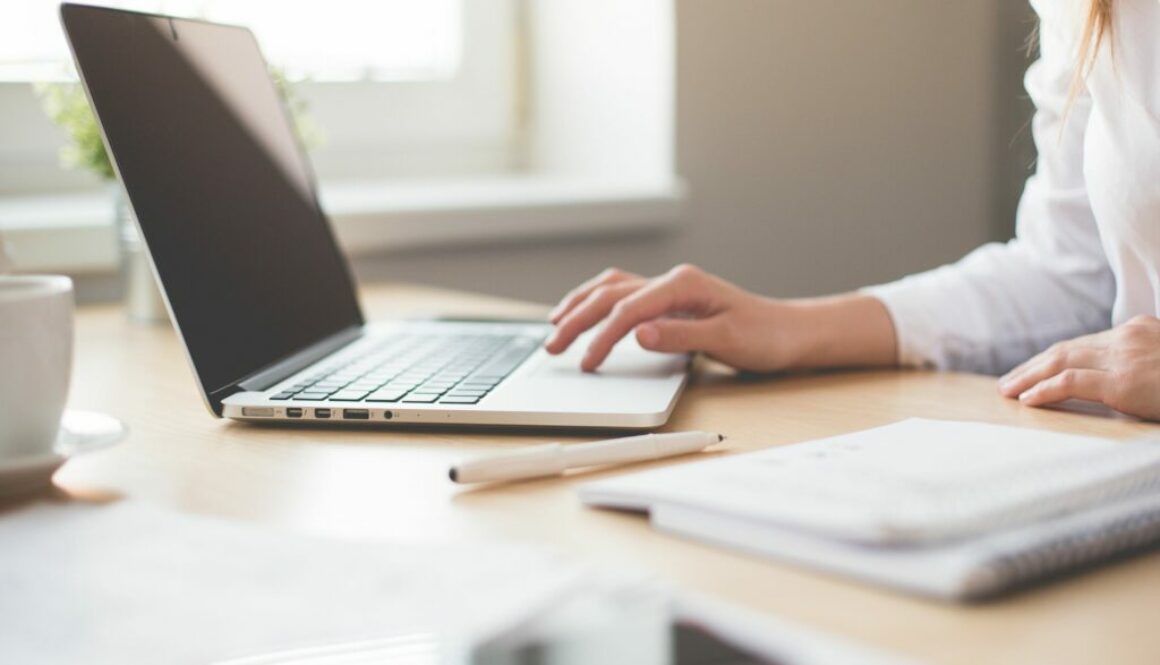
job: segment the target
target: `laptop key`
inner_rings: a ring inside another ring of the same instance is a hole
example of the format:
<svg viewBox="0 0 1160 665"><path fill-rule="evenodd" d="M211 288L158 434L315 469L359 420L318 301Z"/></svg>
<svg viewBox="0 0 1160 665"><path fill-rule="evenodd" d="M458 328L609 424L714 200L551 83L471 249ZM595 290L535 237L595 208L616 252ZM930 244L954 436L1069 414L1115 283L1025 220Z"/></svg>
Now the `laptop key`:
<svg viewBox="0 0 1160 665"><path fill-rule="evenodd" d="M299 393L292 398L297 401L318 400L326 400L329 394L324 392L302 392L304 393Z"/></svg>
<svg viewBox="0 0 1160 665"><path fill-rule="evenodd" d="M413 393L401 400L405 403L433 403L437 401L439 397L439 394L413 394Z"/></svg>
<svg viewBox="0 0 1160 665"><path fill-rule="evenodd" d="M459 383L457 387L467 388L490 389L499 383L499 381L468 380L462 381L464 382Z"/></svg>
<svg viewBox="0 0 1160 665"><path fill-rule="evenodd" d="M418 389L437 389L441 391L445 391L455 385L455 382L450 382L430 381L421 385Z"/></svg>
<svg viewBox="0 0 1160 665"><path fill-rule="evenodd" d="M380 388L384 390L399 390L408 391L418 386L418 383L408 382L400 383L390 382Z"/></svg>
<svg viewBox="0 0 1160 665"><path fill-rule="evenodd" d="M369 391L359 390L342 390L330 396L329 400L336 401L359 401L366 397Z"/></svg>
<svg viewBox="0 0 1160 665"><path fill-rule="evenodd" d="M430 388L420 387L413 390L410 394L415 395L441 395L448 390L445 388Z"/></svg>
<svg viewBox="0 0 1160 665"><path fill-rule="evenodd" d="M292 391L287 391L271 396L270 399L275 400L286 400L291 398L295 393Z"/></svg>
<svg viewBox="0 0 1160 665"><path fill-rule="evenodd" d="M449 395L440 399L438 403L445 404L476 404L483 396L461 396Z"/></svg>
<svg viewBox="0 0 1160 665"><path fill-rule="evenodd" d="M379 390L370 394L365 401L372 402L395 402L401 399L408 391L402 390Z"/></svg>
<svg viewBox="0 0 1160 665"><path fill-rule="evenodd" d="M346 386L346 390L360 390L368 392L378 389L382 384L378 382L356 382Z"/></svg>

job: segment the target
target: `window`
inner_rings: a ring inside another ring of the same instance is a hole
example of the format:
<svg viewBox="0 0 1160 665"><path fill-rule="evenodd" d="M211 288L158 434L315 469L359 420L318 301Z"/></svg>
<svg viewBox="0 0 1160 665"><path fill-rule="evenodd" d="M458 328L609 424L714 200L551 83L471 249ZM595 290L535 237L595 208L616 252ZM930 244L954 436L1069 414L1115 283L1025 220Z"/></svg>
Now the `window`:
<svg viewBox="0 0 1160 665"><path fill-rule="evenodd" d="M323 137L310 156L320 183L321 198L344 247L351 253L374 253L466 242L665 231L681 220L685 186L674 171L675 16L672 0L334 0L294 3L275 0L104 0L104 4L250 25L270 62L288 74ZM6 233L20 269L109 272L118 258L112 228L112 193L89 174L62 170L57 155L64 138L47 118L28 81L63 77L68 61L55 0L0 0L0 233Z"/></svg>
<svg viewBox="0 0 1160 665"><path fill-rule="evenodd" d="M248 26L257 34L267 58L292 76L331 81L366 80L426 80L453 76L460 60L462 40L459 3L455 0L376 0L329 0L324 3L289 3L277 0L105 0L102 5L126 9L182 15ZM57 17L56 0L4 0L4 20L0 22L0 80L21 81L56 79L71 69L67 48Z"/></svg>
<svg viewBox="0 0 1160 665"><path fill-rule="evenodd" d="M320 180L327 181L488 172L505 169L512 161L514 126L514 45L516 17L513 0L330 0L326 2L290 3L277 0L103 0L107 6L201 18L249 26L254 31L269 62L293 81L322 137L312 156ZM44 116L29 82L70 79L71 61L60 25L56 0L0 0L0 109L4 109L0 132L0 196L92 189L96 181L88 175L61 171L57 156L63 137Z"/></svg>

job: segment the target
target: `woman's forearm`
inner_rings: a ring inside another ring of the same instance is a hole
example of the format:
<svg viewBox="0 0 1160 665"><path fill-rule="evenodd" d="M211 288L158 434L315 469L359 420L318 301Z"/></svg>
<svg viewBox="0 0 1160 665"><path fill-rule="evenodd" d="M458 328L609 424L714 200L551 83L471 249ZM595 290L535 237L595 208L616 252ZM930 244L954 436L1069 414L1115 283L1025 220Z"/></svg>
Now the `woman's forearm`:
<svg viewBox="0 0 1160 665"><path fill-rule="evenodd" d="M791 366L795 368L826 367L884 367L898 365L897 336L891 316L883 303L872 296L856 293L825 297L781 301L786 308L787 317L794 321L793 329L799 349Z"/></svg>

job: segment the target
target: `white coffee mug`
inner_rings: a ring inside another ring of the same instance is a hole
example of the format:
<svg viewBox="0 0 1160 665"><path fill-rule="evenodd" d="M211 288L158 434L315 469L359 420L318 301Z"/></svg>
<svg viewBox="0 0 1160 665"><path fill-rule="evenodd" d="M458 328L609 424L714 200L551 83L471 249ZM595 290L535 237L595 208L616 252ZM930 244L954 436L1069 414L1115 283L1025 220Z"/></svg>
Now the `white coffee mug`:
<svg viewBox="0 0 1160 665"><path fill-rule="evenodd" d="M0 275L0 462L49 454L53 451L69 389L73 344L73 287L70 279L62 276Z"/></svg>

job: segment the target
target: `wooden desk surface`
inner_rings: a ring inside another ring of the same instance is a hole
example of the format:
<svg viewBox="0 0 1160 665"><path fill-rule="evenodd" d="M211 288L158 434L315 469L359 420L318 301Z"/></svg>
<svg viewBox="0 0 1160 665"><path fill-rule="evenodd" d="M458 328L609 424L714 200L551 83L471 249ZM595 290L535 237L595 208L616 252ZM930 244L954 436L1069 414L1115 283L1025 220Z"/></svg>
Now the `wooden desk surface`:
<svg viewBox="0 0 1160 665"><path fill-rule="evenodd" d="M1144 555L1101 570L985 605L957 606L919 599L654 533L642 517L582 508L574 494L575 485L593 474L473 490L455 486L445 478L449 463L465 454L567 437L542 433L309 429L252 426L215 419L205 410L177 339L168 326L131 325L117 306L84 307L78 312L77 351L71 406L110 412L129 423L132 435L120 446L71 461L56 477L57 484L77 496L121 495L192 512L286 525L305 532L426 542L496 538L552 544L597 560L645 567L690 589L934 663L1160 663L1160 552ZM998 397L991 378L919 372L867 372L812 375L743 382L714 367L702 367L667 428L721 431L729 435L726 450L735 452L800 441L878 425L912 416L967 419L1118 437L1160 431L1160 427L1119 418L1031 409ZM503 315L541 315L543 308L428 289L381 286L363 293L368 319L435 311Z"/></svg>

